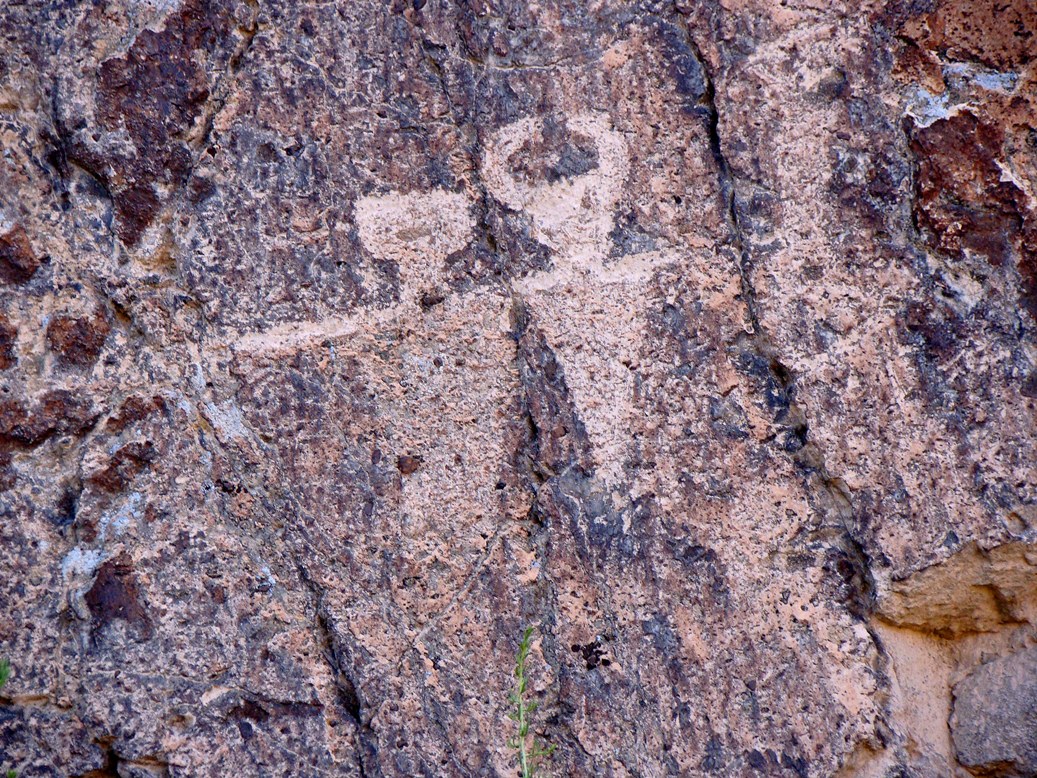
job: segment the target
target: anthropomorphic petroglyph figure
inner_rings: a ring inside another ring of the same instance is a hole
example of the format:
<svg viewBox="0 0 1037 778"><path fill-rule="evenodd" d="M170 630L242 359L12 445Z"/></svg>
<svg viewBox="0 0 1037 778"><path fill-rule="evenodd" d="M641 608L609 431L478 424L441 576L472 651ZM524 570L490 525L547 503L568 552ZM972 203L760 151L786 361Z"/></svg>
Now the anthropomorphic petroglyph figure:
<svg viewBox="0 0 1037 778"><path fill-rule="evenodd" d="M543 132L539 120L524 120L498 130L488 143L482 171L490 193L508 207L529 214L536 238L553 252L549 268L512 281L510 289L488 284L460 294L447 294L447 259L474 238L473 204L463 195L442 190L371 195L356 202L355 217L359 240L375 259L396 265L400 291L393 302L315 321L300 321L261 332L232 334L224 343L240 361L252 362L241 373L272 372L289 393L295 385L288 376L302 353L330 397L344 385L363 386L363 420L341 419L350 439L344 442L324 427L311 432L327 446L302 446L300 472L315 473L356 464L357 449L372 446L371 462L389 455L399 464L399 493L387 491L386 502L359 519L323 509L315 517L329 537L343 537L358 526L350 553L360 559L378 556L380 539L394 538L394 562L404 576L420 570L423 588L401 588L393 595L401 616L399 646L413 643L453 606L515 525L501 520L502 513L519 518L528 508L529 493L500 487L514 448L514 403L521 389L510 320L517 294L562 364L576 409L589 434L597 477L606 487L623 484L637 413L633 375L643 343L644 315L649 306L649 281L671 256L656 252L609 259L613 215L629 169L626 142L602 116L580 115L567 121L567 133L589 151L567 178L515 170L525 141ZM302 413L288 428L319 424ZM432 307L420 304L428 292L439 300Z"/></svg>
<svg viewBox="0 0 1037 778"><path fill-rule="evenodd" d="M583 114L567 119L568 134L593 146L597 165L577 176L528 181L515 173L528 145L545 131L540 119L527 118L501 128L490 138L481 168L489 192L508 207L531 216L535 238L553 251L552 267L516 280L512 288L522 297L562 364L570 390L594 448L593 457L600 477L611 483L619 483L635 416L634 378L642 342L648 283L658 267L674 258L663 252L646 252L609 261L608 253L615 209L630 169L626 142L603 115ZM435 190L429 192L393 193L362 198L355 207L357 228L364 246L376 257L397 263L401 291L396 304L317 322L296 323L236 339L236 351L280 350L391 326L404 315L419 317L419 302L423 294L444 286L445 259L470 241L474 225L470 202L461 194ZM494 293L486 288L447 298L447 309L460 315L465 306L473 306L473 317Z"/></svg>
<svg viewBox="0 0 1037 778"><path fill-rule="evenodd" d="M529 182L520 180L513 174L525 146L545 131L540 119L524 119L500 129L488 145L483 162L483 175L490 193L509 207L531 215L537 239L555 252L551 268L522 278L514 284L560 360L579 413L594 447L593 456L599 477L612 484L621 480L627 442L637 412L634 400L634 376L642 343L648 280L668 256L658 251L607 261L615 210L629 171L626 142L604 116L585 114L567 120L570 135L590 142L596 150L597 166L577 177Z"/></svg>

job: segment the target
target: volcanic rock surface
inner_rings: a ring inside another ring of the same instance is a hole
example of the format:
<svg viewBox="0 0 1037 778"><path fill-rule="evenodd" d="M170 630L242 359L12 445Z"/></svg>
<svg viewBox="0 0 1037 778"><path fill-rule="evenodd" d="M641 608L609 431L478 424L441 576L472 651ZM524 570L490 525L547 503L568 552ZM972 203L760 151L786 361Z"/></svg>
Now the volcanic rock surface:
<svg viewBox="0 0 1037 778"><path fill-rule="evenodd" d="M0 694L0 766L24 776L515 776L508 697L517 642L527 624L536 627L529 663L537 735L557 747L546 768L555 776L1034 776L1037 765L1035 658L1037 626L1037 7L1029 0L389 0L121 0L74 2L0 2L0 648L14 672Z"/></svg>

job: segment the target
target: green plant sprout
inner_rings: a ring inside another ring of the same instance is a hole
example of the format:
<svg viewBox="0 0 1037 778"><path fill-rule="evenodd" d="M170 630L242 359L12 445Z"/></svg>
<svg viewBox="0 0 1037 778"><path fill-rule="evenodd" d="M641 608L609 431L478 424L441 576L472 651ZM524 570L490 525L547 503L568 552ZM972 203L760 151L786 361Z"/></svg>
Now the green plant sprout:
<svg viewBox="0 0 1037 778"><path fill-rule="evenodd" d="M0 659L0 691L5 686L10 676L11 670L9 660L5 659ZM5 778L17 778L17 772L13 769L8 769L5 774Z"/></svg>
<svg viewBox="0 0 1037 778"><path fill-rule="evenodd" d="M515 686L508 699L513 708L508 717L517 723L518 733L508 740L508 747L516 750L521 778L535 778L547 758L552 754L556 747L538 740L535 735L530 735L531 714L537 709L537 702L526 699L527 681L527 661L531 645L531 638L534 631L534 627L526 627L520 642L514 670Z"/></svg>

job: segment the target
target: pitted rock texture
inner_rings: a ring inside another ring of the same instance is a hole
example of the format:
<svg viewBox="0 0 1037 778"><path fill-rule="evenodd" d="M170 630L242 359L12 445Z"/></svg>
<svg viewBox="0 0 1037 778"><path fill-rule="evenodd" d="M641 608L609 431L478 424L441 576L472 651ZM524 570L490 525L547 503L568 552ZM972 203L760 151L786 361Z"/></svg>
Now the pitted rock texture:
<svg viewBox="0 0 1037 778"><path fill-rule="evenodd" d="M951 723L959 761L981 775L1025 776L1037 773L1037 662L1037 649L1032 648L981 666L954 689L954 712Z"/></svg>
<svg viewBox="0 0 1037 778"><path fill-rule="evenodd" d="M70 3L18 0L0 5L0 648L15 670L0 695L0 767L25 776L480 776L516 774L507 701L516 646L525 625L537 627L530 662L538 735L557 747L548 767L555 776L947 776L1031 774L1034 744L1010 710L1032 714L1027 688L996 694L1037 645L1037 19L1032 2L729 0L520 2L509 0L122 0Z"/></svg>

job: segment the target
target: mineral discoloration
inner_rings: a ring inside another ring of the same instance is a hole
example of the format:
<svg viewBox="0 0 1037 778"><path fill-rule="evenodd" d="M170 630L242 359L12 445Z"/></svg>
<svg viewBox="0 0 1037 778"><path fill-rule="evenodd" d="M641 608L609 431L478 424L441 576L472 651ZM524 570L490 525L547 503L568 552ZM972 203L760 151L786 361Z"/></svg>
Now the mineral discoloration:
<svg viewBox="0 0 1037 778"><path fill-rule="evenodd" d="M556 775L1004 776L1031 769L1029 745L987 702L1030 658L1037 602L1030 559L1037 536L1037 279L1034 10L1025 2L824 3L482 2L313 3L121 0L104 4L12 5L0 14L0 652L16 669L0 704L0 766L27 775L504 775L514 770L505 717L515 643L525 624L537 625L531 688Z"/></svg>
<svg viewBox="0 0 1037 778"><path fill-rule="evenodd" d="M18 328L11 323L9 317L0 313L0 370L5 370L14 365L17 361L16 349L18 334Z"/></svg>
<svg viewBox="0 0 1037 778"><path fill-rule="evenodd" d="M24 229L21 225L17 225L0 235L0 282L9 285L18 285L27 283L35 274L39 268L40 262L34 252Z"/></svg>
<svg viewBox="0 0 1037 778"><path fill-rule="evenodd" d="M1020 542L1012 542L988 550L966 547L946 561L920 571L900 581L891 582L890 591L880 598L877 616L895 625L933 633L946 637L975 632L991 632L1006 624L1031 623L1037 621L1037 581L1033 575L1037 564L1037 548Z"/></svg>
<svg viewBox="0 0 1037 778"><path fill-rule="evenodd" d="M48 346L55 351L62 362L68 365L80 367L90 367L97 359L104 345L111 328L104 311L99 310L83 316L71 314L60 314L53 317L48 324L46 335Z"/></svg>
<svg viewBox="0 0 1037 778"><path fill-rule="evenodd" d="M99 631L117 619L124 621L129 625L141 630L141 638L145 639L150 636L150 621L142 601L132 562L124 551L119 557L107 560L99 568L93 584L84 598L94 622L94 629Z"/></svg>
<svg viewBox="0 0 1037 778"><path fill-rule="evenodd" d="M115 212L115 229L121 241L134 247L155 218L164 200L186 182L201 150L195 146L204 136L210 100L217 96L221 74L241 53L235 50L235 33L251 35L251 9L243 19L232 5L204 0L187 0L177 8L168 8L157 29L140 29L125 52L102 60L96 70L92 133L80 131L59 140L70 163L79 165L100 181L112 200ZM103 17L95 12L83 19L76 32L96 46L104 40ZM73 121L77 116L59 116L58 121Z"/></svg>

